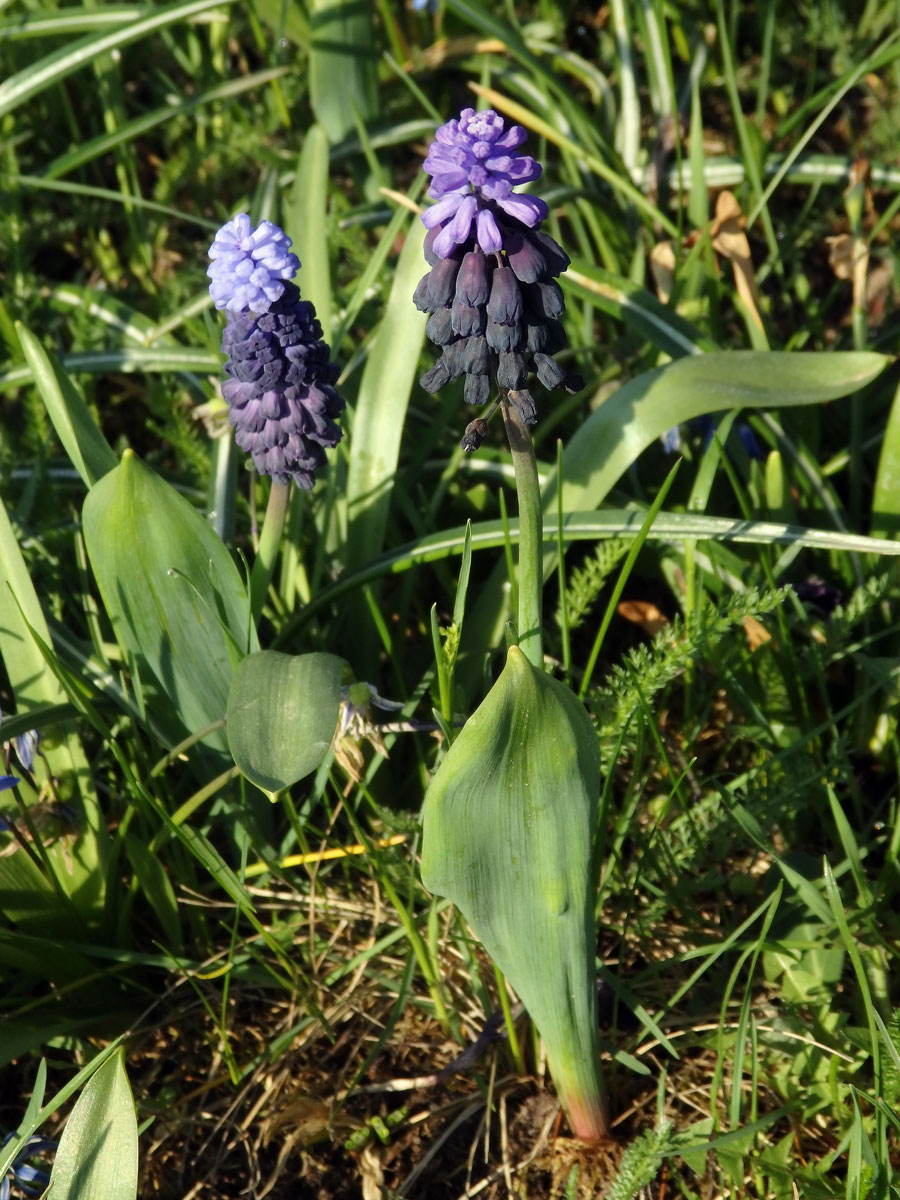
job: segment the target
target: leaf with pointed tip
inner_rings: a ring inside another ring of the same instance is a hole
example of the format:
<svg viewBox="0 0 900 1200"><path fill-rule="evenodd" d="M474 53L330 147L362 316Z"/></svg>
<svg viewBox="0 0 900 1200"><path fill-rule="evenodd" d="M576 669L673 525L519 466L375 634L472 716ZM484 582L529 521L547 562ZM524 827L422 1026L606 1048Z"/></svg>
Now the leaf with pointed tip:
<svg viewBox="0 0 900 1200"><path fill-rule="evenodd" d="M84 1200L88 1197L101 1197L105 1200L134 1200L137 1195L138 1165L138 1135L134 1102L124 1066L124 1052L120 1049L95 1072L78 1098L64 1129L53 1167L49 1193L57 1200Z"/></svg>
<svg viewBox="0 0 900 1200"><path fill-rule="evenodd" d="M330 748L337 725L340 705L340 682L346 663L335 655L319 652L293 656L265 649L242 660L235 674L228 698L227 717L228 744L235 762L244 775L271 798L317 769Z"/></svg>

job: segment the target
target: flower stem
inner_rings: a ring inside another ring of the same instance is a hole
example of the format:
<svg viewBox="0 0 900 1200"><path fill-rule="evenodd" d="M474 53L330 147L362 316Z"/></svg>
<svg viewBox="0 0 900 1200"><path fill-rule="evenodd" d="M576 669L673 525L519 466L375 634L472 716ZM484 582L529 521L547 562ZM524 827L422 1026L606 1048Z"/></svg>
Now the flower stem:
<svg viewBox="0 0 900 1200"><path fill-rule="evenodd" d="M254 624L258 623L274 571L280 545L291 491L291 483L282 484L273 482L261 533L258 552L251 572L250 587L251 614Z"/></svg>
<svg viewBox="0 0 900 1200"><path fill-rule="evenodd" d="M504 399L501 405L515 473L519 512L518 616L518 644L523 653L536 668L543 669L542 616L543 573L542 554L543 525L540 489L532 439L515 407Z"/></svg>

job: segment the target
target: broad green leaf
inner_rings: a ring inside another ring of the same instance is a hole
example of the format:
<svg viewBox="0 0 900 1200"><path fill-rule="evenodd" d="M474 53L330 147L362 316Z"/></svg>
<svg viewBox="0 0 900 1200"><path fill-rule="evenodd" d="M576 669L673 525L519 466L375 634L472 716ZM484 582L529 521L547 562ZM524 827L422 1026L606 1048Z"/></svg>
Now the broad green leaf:
<svg viewBox="0 0 900 1200"><path fill-rule="evenodd" d="M51 1174L51 1195L57 1200L133 1200L137 1195L138 1165L138 1136L134 1102L124 1066L124 1053L121 1049L101 1066L90 1079L75 1104L64 1129Z"/></svg>
<svg viewBox="0 0 900 1200"><path fill-rule="evenodd" d="M75 939L84 935L83 925L73 904L65 893L61 893L46 873L46 867L37 863L10 835L4 834L0 837L3 852L0 858L0 912L23 934L38 937L51 930L55 936ZM88 871L78 871L78 880L83 883ZM58 867L58 856L54 856L50 865ZM61 872L57 869L56 874L59 881ZM0 962L4 956L0 950Z"/></svg>
<svg viewBox="0 0 900 1200"><path fill-rule="evenodd" d="M339 141L355 130L357 117L363 125L370 124L378 112L377 57L372 5L364 0L312 0L310 7L309 79L310 101L317 122L322 125L333 142Z"/></svg>
<svg viewBox="0 0 900 1200"><path fill-rule="evenodd" d="M831 530L815 529L769 521L756 521L710 516L700 513L662 513L658 514L648 534L649 541L680 541L684 539L705 539L725 543L771 544L828 549L835 552L872 553L883 555L900 555L900 542ZM438 561L463 553L468 529L462 526L432 534L395 548L317 593L299 616L301 626L319 611L365 584L390 575L402 573L419 564ZM645 515L645 510L599 509L595 512L575 512L565 515L562 534L563 545L579 541L638 535ZM471 526L471 551L491 550L504 546L507 534L515 541L519 531L518 519L513 518L505 523L501 520L480 522ZM543 546L547 552L556 547L558 539L555 527L546 527Z"/></svg>
<svg viewBox="0 0 900 1200"><path fill-rule="evenodd" d="M87 552L118 641L142 673L148 673L171 703L176 724L183 732L196 733L223 718L235 662L257 645L245 589L231 555L202 516L182 496L127 450L120 465L93 486L84 503L83 520ZM225 750L225 735L219 729L203 739L210 745Z"/></svg>
<svg viewBox="0 0 900 1200"><path fill-rule="evenodd" d="M730 351L684 357L626 382L589 415L564 449L562 467L562 507L564 512L597 508L642 452L674 425L708 413L737 408L778 408L819 404L855 392L875 379L892 361L888 356L867 352L806 353ZM493 644L505 616L504 567L500 563L484 586L467 628L467 646ZM558 510L557 479L555 471L544 491L544 518L547 528L553 528ZM556 555L552 550L544 556L545 580L555 567Z"/></svg>
<svg viewBox="0 0 900 1200"><path fill-rule="evenodd" d="M361 565L382 549L405 416L418 365L427 318L410 301L417 282L426 269L423 253L424 229L416 218L410 224L398 262L388 303L363 371L353 425L347 485L347 499L349 523L346 554L348 569Z"/></svg>
<svg viewBox="0 0 900 1200"><path fill-rule="evenodd" d="M122 1039L118 1038L102 1050L84 1067L54 1094L38 1112L34 1114L33 1107L29 1105L30 1118L21 1122L15 1136L6 1144L0 1146L0 1181L4 1178L10 1166L17 1156L22 1146L32 1134L84 1084L116 1053ZM52 1030L51 1036L59 1035L74 1027L77 1022L61 1019L48 1021L44 1018L47 1029ZM0 1054L7 1050L3 1040L7 1025L14 1021L0 1023ZM27 1039L27 1017L16 1022L24 1036L18 1040L23 1041ZM36 1030L36 1035L32 1044L37 1045L44 1039L40 1030Z"/></svg>
<svg viewBox="0 0 900 1200"><path fill-rule="evenodd" d="M46 352L36 337L22 325L17 325L19 340L46 409L65 451L88 488L117 465L117 459L96 423L85 402L73 385L55 357Z"/></svg>
<svg viewBox="0 0 900 1200"><path fill-rule="evenodd" d="M591 1139L605 1130L596 1030L596 991L593 847L600 783L597 737L586 712L570 689L532 666L518 647L510 647L504 671L449 750L426 793L423 822L422 881L429 890L453 900L523 1002L543 1037L552 1074L577 1135Z"/></svg>
<svg viewBox="0 0 900 1200"><path fill-rule="evenodd" d="M340 678L346 665L342 659L328 653L312 653L296 656L265 650L246 657L236 671L228 699L227 718L228 744L235 762L245 776L273 799L276 794L316 770L329 750L337 725L340 703Z"/></svg>
<svg viewBox="0 0 900 1200"><path fill-rule="evenodd" d="M893 361L888 356L869 352L809 353L726 351L683 358L626 382L584 421L563 453L563 507L565 512L596 508L642 452L672 426L711 412L736 408L766 409L820 404L856 392L876 378ZM545 516L549 521L556 512L556 478L550 480L545 496Z"/></svg>
<svg viewBox="0 0 900 1200"><path fill-rule="evenodd" d="M150 347L126 346L119 348L62 355L59 360L63 369L71 374L82 372L100 374L112 371L131 372L150 372L191 371L217 374L221 372L222 356L218 351L205 351L197 348L179 347L173 344ZM33 376L30 366L12 368L0 374L0 390L6 390L30 381Z"/></svg>

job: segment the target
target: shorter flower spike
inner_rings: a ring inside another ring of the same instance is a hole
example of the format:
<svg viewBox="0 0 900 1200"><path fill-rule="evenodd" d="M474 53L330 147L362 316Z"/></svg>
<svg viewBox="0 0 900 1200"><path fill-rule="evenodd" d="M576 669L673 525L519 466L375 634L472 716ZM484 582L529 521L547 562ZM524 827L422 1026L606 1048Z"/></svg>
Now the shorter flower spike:
<svg viewBox="0 0 900 1200"><path fill-rule="evenodd" d="M219 230L210 249L210 290L217 307L226 309L229 317L221 342L229 378L222 387L238 445L252 456L256 469L281 485L292 481L305 490L313 487L315 469L325 464L324 448L334 448L342 434L335 422L345 403L333 386L339 373L331 358L312 304L302 300L292 279L301 264L289 248L292 242L278 226L265 220L254 230L246 213L238 215Z"/></svg>
<svg viewBox="0 0 900 1200"><path fill-rule="evenodd" d="M517 405L528 424L536 422L537 410L526 383L531 372L546 389L581 390L581 377L560 367L552 356L567 345L559 320L564 308L563 293L555 279L568 267L570 259L552 237L538 227L548 212L543 200L513 192L513 186L540 178L541 166L519 150L527 135L521 126L506 127L503 118L491 110L466 109L438 130L423 166L433 177L429 193L437 202L421 216L427 230L423 252L430 269L415 288L414 304L429 316L425 335L443 350L440 362L421 379L422 389L434 393L461 374L465 375L464 400L475 405L488 402L492 375L500 389L510 389L528 399ZM467 449L476 449L470 436Z"/></svg>
<svg viewBox="0 0 900 1200"><path fill-rule="evenodd" d="M264 220L254 229L248 215L241 212L219 229L209 251L209 257L213 260L206 273L211 277L210 292L217 308L231 311L264 313L283 295L286 281L292 280L301 265L297 256L290 251L291 239L274 223Z"/></svg>

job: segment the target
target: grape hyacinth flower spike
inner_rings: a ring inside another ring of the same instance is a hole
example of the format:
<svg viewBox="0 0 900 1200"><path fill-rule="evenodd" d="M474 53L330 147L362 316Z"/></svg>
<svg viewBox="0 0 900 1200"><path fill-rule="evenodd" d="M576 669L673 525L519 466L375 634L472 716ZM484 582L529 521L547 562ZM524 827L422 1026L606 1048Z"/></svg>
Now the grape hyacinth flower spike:
<svg viewBox="0 0 900 1200"><path fill-rule="evenodd" d="M415 290L414 303L429 316L425 334L442 350L439 361L419 382L432 395L453 379L465 376L464 399L481 406L490 400L493 380L515 405L526 424L535 424L538 413L529 387L532 373L547 390L562 388L573 394L584 386L580 377L559 365L553 356L568 344L559 320L565 305L557 279L571 261L554 239L539 227L549 211L541 198L514 191L514 186L539 179L542 167L519 149L527 135L521 126L506 127L503 118L490 109L477 114L471 107L438 129L423 166L433 179L428 194L438 202L421 215L426 228L425 255L430 268ZM476 448L481 440L470 429L462 443L467 450Z"/></svg>
<svg viewBox="0 0 900 1200"><path fill-rule="evenodd" d="M295 483L301 489L312 489L315 470L325 464L324 450L336 446L342 434L335 422L345 403L334 387L339 371L331 359L312 303L301 300L299 290L292 281L300 265L286 234L274 223L264 220L254 229L247 214L238 214L218 231L210 249L210 292L217 308L226 310L228 318L222 341L227 379L222 388L238 445L252 457L257 470L279 484Z"/></svg>

